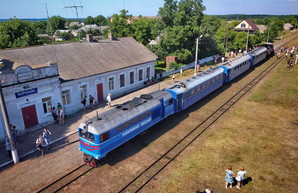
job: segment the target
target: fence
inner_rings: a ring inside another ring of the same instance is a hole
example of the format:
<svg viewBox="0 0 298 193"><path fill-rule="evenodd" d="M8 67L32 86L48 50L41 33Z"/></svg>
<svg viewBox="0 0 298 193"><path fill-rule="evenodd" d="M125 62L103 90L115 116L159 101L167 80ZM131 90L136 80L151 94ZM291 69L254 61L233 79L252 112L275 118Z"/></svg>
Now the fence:
<svg viewBox="0 0 298 193"><path fill-rule="evenodd" d="M161 74L158 74L159 77L157 78L165 77L173 74L181 72L180 71L181 68L183 71L188 69L196 67L194 65L195 62L191 62L193 63L187 64L182 66L177 69L171 69L167 71L165 71ZM214 60L214 56L215 57L219 58L221 56L218 54L204 58L200 60L199 60L198 64L202 65L203 64L207 62L212 61Z"/></svg>

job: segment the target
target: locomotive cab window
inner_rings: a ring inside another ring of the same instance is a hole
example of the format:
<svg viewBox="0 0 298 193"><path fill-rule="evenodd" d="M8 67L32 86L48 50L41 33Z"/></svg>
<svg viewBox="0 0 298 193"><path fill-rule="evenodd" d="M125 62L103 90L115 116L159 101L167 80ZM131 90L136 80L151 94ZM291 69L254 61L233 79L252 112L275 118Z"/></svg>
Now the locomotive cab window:
<svg viewBox="0 0 298 193"><path fill-rule="evenodd" d="M80 137L81 137L85 139L87 139L88 133L86 130L82 129L80 129Z"/></svg>
<svg viewBox="0 0 298 193"><path fill-rule="evenodd" d="M174 101L172 100L174 99L170 99L169 101L169 105L172 105Z"/></svg>
<svg viewBox="0 0 298 193"><path fill-rule="evenodd" d="M91 133L89 133L88 138L89 141L94 142L94 135Z"/></svg>

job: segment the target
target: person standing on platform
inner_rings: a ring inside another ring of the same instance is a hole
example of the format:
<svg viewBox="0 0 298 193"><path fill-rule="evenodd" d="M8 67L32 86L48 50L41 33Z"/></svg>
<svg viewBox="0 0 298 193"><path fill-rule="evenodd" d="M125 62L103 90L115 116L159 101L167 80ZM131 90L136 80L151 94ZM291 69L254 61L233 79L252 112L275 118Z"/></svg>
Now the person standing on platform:
<svg viewBox="0 0 298 193"><path fill-rule="evenodd" d="M65 117L63 109L60 109L59 114L59 125L63 125L64 123L64 115Z"/></svg>
<svg viewBox="0 0 298 193"><path fill-rule="evenodd" d="M90 108L93 109L93 106L95 102L95 100L93 96L89 95L89 98Z"/></svg>
<svg viewBox="0 0 298 193"><path fill-rule="evenodd" d="M50 139L51 132L49 130L45 129L43 129L43 136L45 140L45 145L47 149L49 149Z"/></svg>
<svg viewBox="0 0 298 193"><path fill-rule="evenodd" d="M42 135L41 135L37 138L36 142L36 146L38 150L41 155L44 155L44 149L45 141Z"/></svg>
<svg viewBox="0 0 298 193"><path fill-rule="evenodd" d="M83 104L83 108L85 112L86 100L86 99L85 96L81 102Z"/></svg>
<svg viewBox="0 0 298 193"><path fill-rule="evenodd" d="M109 93L106 99L109 107L111 107L111 94Z"/></svg>
<svg viewBox="0 0 298 193"><path fill-rule="evenodd" d="M10 143L8 138L6 138L6 148L9 158L12 158L11 147Z"/></svg>

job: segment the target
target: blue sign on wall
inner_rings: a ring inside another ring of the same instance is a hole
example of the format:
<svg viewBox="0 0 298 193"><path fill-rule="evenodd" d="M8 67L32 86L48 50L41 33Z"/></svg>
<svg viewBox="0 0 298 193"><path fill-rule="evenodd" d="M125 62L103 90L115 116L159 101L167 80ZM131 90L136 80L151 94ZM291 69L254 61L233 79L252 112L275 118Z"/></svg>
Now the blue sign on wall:
<svg viewBox="0 0 298 193"><path fill-rule="evenodd" d="M32 88L32 89L21 91L17 93L15 93L16 97L17 98L18 98L29 95L36 93L37 93L37 88Z"/></svg>

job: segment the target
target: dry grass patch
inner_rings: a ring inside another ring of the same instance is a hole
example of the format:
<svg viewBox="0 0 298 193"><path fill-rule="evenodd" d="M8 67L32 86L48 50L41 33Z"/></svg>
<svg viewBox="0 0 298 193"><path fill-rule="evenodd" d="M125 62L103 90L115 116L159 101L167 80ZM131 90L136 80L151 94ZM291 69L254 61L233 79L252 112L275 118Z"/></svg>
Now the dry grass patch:
<svg viewBox="0 0 298 193"><path fill-rule="evenodd" d="M247 177L252 179L240 192L284 192L291 193L298 192L296 175L298 172L297 162L298 154L297 130L298 116L297 106L298 102L298 85L297 68L287 69L282 65L278 71L267 80L258 90L254 91L248 101L242 101L238 104L227 114L223 117L204 134L204 137L199 139L178 158L160 177L159 187L151 191L154 192L192 192L209 188L215 192L222 192L226 191L224 187L224 178L225 174L224 170L230 165L233 167L233 171L237 172L240 166L244 166L248 173ZM240 191L235 188L229 192Z"/></svg>

